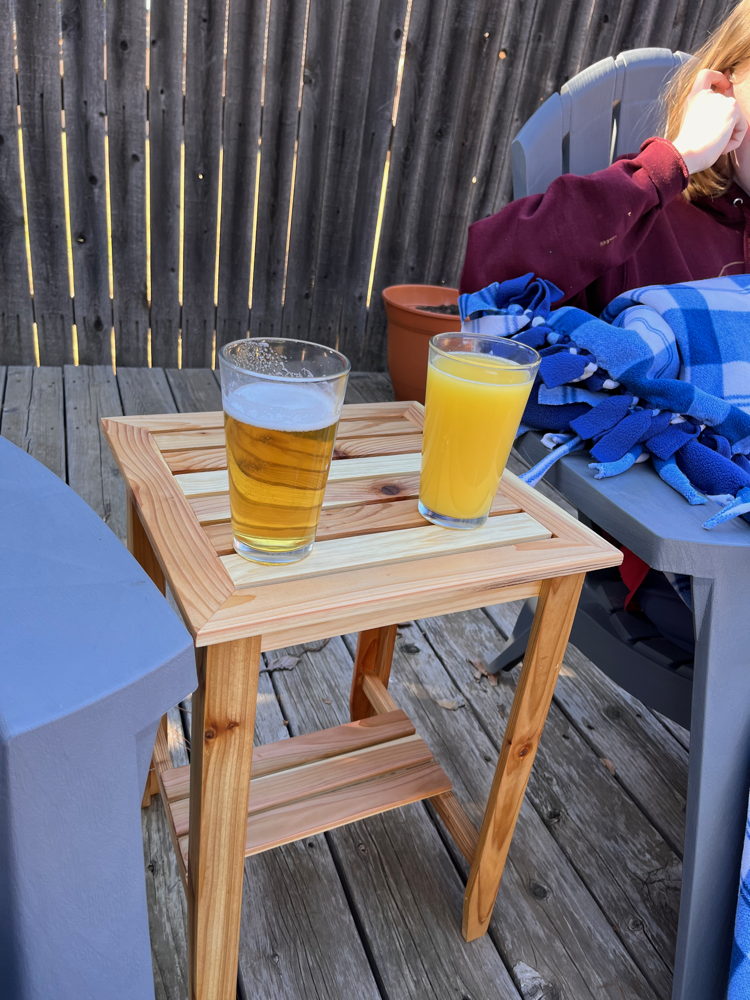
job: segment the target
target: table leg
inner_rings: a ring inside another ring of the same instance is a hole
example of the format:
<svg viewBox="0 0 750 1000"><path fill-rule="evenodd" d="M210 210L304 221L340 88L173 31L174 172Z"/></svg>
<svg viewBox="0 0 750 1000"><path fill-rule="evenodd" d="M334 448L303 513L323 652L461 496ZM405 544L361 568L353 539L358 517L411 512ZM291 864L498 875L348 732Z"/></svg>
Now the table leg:
<svg viewBox="0 0 750 1000"><path fill-rule="evenodd" d="M375 674L386 688L388 684L397 630L396 624L363 631L359 635L355 657L350 698L350 717L352 722L372 716L374 711L362 688L364 674Z"/></svg>
<svg viewBox="0 0 750 1000"><path fill-rule="evenodd" d="M463 935L470 942L486 933L490 921L512 837L543 728L545 723L576 610L584 575L580 574L548 580L543 583L525 657L486 809L477 847L464 898Z"/></svg>
<svg viewBox="0 0 750 1000"><path fill-rule="evenodd" d="M128 493L127 502L127 547L160 591L165 595L166 589L165 576L157 559L150 541L146 533L132 498ZM158 779L156 773L156 761L152 758L150 769L142 800L142 808L148 808L153 797L159 793ZM161 724L166 734L167 717L161 719Z"/></svg>
<svg viewBox="0 0 750 1000"><path fill-rule="evenodd" d="M261 642L260 636L213 645L198 651L198 688L192 698L192 728L188 865L188 963L190 1000L236 1000L241 907L248 803Z"/></svg>

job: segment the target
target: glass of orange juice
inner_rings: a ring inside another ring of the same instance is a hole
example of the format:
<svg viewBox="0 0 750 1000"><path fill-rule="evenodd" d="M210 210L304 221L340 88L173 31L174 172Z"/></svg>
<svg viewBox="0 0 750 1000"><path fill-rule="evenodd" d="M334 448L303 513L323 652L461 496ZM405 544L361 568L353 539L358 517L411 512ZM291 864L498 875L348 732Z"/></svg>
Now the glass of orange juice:
<svg viewBox="0 0 750 1000"><path fill-rule="evenodd" d="M419 511L427 520L442 526L463 529L479 527L486 521L526 405L541 358L533 348L505 338L465 333L444 333L430 340L419 500Z"/></svg>

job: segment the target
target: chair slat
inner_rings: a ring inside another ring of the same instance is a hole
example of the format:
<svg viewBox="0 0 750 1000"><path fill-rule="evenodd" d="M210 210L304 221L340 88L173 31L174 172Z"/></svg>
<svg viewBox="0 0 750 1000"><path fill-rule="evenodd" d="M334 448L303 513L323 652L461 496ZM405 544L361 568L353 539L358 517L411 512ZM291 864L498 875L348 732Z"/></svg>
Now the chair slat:
<svg viewBox="0 0 750 1000"><path fill-rule="evenodd" d="M229 11L226 92L224 113L222 217L216 333L217 349L228 342L246 336L249 325L249 291L257 164L261 123L261 95L266 8L265 0L232 0Z"/></svg>
<svg viewBox="0 0 750 1000"><path fill-rule="evenodd" d="M109 288L105 150L104 9L99 0L63 0L61 7L62 51L64 70L64 98L71 235L75 298L75 312L79 363L89 365L111 364L111 345L112 307Z"/></svg>
<svg viewBox="0 0 750 1000"><path fill-rule="evenodd" d="M281 316L291 188L298 120L299 85L305 30L305 5L297 0L275 0L270 4L261 150L261 161L250 330L251 335L279 335L281 328Z"/></svg>
<svg viewBox="0 0 750 1000"><path fill-rule="evenodd" d="M182 366L203 367L211 365L215 314L214 298L216 253L216 237L222 120L223 53L226 11L226 0L195 0L188 4L185 109L185 153L182 342Z"/></svg>
<svg viewBox="0 0 750 1000"><path fill-rule="evenodd" d="M661 132L663 105L657 98L673 73L683 61L684 54L661 48L643 48L620 53L616 60L618 77L617 92L620 103L614 150L614 156L637 152L644 139Z"/></svg>
<svg viewBox="0 0 750 1000"><path fill-rule="evenodd" d="M357 166L356 195L352 209L351 229L346 257L342 254L337 261L341 276L340 298L341 312L339 331L341 348L356 367L381 366L382 342L376 342L376 352L365 357L365 332L368 316L367 294L369 287L374 240L381 196L383 176L392 129L392 114L403 29L407 5L406 0L381 0L373 40L373 57L370 68L369 85L362 129L362 142ZM380 292L373 291L372 307L376 304Z"/></svg>
<svg viewBox="0 0 750 1000"><path fill-rule="evenodd" d="M147 294L147 254L145 216L146 62L146 5L127 0L108 0L106 14L107 36L107 108L114 299L114 321L117 363L137 367L146 365L149 322Z"/></svg>
<svg viewBox="0 0 750 1000"><path fill-rule="evenodd" d="M16 81L13 37L9 27L13 21L10 0L0 1L0 37L0 134L3 140L0 144L0 231L4 235L0 244L0 359L6 364L34 364L33 335L33 317L27 268L19 162Z"/></svg>
<svg viewBox="0 0 750 1000"><path fill-rule="evenodd" d="M524 126L514 140L511 148L513 177L513 193L515 198L544 192L552 181L562 174L563 108L560 94L552 94Z"/></svg>
<svg viewBox="0 0 750 1000"><path fill-rule="evenodd" d="M301 106L300 111L294 194L289 239L287 275L281 330L284 335L336 345L335 321L333 315L324 316L322 325L311 334L310 324L313 300L330 283L337 284L340 277L322 263L316 274L316 263L321 245L321 217L324 213L328 183L335 182L336 162L343 154L342 141L334 119L334 93L341 50L346 44L346 33L350 17L360 14L352 0L329 0L324 4L310 3ZM354 102L357 98L359 71L348 65L348 82ZM348 201L348 194L339 186L334 196L339 208ZM367 47L367 30L365 25L363 46ZM358 127L355 119L349 123L352 131Z"/></svg>
<svg viewBox="0 0 750 1000"><path fill-rule="evenodd" d="M18 64L18 88L21 110L28 223L34 285L34 310L41 365L59 365L73 362L72 337L73 316L69 282L62 167L61 92L58 7L50 3L20 3L15 6ZM11 19L2 25L2 31L9 31L12 24Z"/></svg>
<svg viewBox="0 0 750 1000"><path fill-rule="evenodd" d="M617 77L614 59L609 57L594 64L575 76L561 88L561 97L565 116L569 124L565 131L569 133L569 162L566 169L573 174L584 175L606 168L610 163L610 157L615 84Z"/></svg>
<svg viewBox="0 0 750 1000"><path fill-rule="evenodd" d="M180 332L179 272L180 262L180 189L181 147L183 136L183 30L184 0L153 0L150 17L149 80L150 213L151 269L151 355L153 366L176 367L178 362L178 343Z"/></svg>

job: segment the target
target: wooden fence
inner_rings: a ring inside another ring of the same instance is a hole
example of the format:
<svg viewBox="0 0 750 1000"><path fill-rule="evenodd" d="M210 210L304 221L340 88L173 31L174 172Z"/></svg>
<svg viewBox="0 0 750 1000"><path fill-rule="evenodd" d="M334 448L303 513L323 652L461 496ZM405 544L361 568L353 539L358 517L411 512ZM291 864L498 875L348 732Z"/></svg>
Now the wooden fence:
<svg viewBox="0 0 750 1000"><path fill-rule="evenodd" d="M585 65L625 49L650 45L691 50L732 4L724 0L150 0L0 0L0 364L110 364L180 366L213 366L217 347L240 336L284 334L334 344L350 356L355 368L382 369L385 362L385 324L380 289L396 282L458 283L468 223L499 209L511 197L509 148L513 136L542 100Z"/></svg>

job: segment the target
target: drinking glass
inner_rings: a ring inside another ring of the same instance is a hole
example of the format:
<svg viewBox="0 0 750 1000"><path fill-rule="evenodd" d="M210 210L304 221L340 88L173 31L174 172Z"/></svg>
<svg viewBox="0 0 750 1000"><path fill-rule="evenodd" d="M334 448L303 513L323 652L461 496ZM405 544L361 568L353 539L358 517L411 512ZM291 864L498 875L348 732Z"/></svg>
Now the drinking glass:
<svg viewBox="0 0 750 1000"><path fill-rule="evenodd" d="M423 444L418 511L429 521L442 526L463 529L479 527L486 521L541 360L537 352L527 346L505 338L465 333L444 333L430 340Z"/></svg>
<svg viewBox="0 0 750 1000"><path fill-rule="evenodd" d="M232 531L235 551L249 560L265 563L290 563L306 557L312 549L332 457L333 446L350 367L347 357L330 348L309 342L278 338L247 338L227 344L219 353L228 467Z"/></svg>

